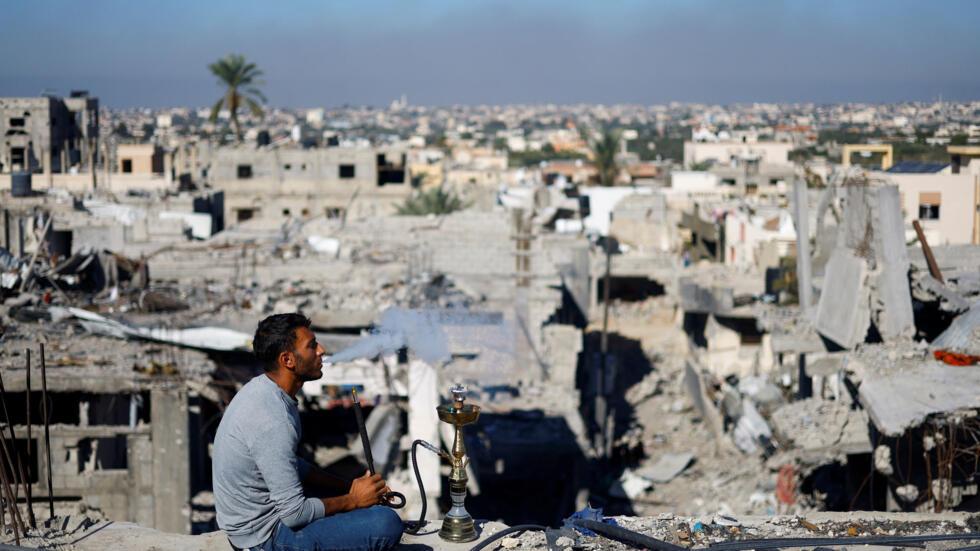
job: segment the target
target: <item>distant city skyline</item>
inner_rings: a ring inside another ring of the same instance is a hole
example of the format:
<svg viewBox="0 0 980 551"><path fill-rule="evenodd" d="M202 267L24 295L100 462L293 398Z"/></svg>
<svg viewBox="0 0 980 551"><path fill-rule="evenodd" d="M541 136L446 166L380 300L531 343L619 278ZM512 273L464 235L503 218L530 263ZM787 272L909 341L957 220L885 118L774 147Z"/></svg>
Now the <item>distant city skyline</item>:
<svg viewBox="0 0 980 551"><path fill-rule="evenodd" d="M666 103L671 101L717 103L772 102L883 102L980 99L980 74L975 69L980 53L980 2L958 1L931 2L906 0L683 2L616 0L598 2L483 0L367 0L360 2L319 2L308 0L277 3L240 0L186 1L53 0L4 2L0 38L0 96L35 96L45 90L66 95L70 89L88 89L110 108L212 105L222 92L206 65L229 53L241 53L264 69L264 90L272 107L332 107L346 104L383 106L405 93L412 104Z"/></svg>

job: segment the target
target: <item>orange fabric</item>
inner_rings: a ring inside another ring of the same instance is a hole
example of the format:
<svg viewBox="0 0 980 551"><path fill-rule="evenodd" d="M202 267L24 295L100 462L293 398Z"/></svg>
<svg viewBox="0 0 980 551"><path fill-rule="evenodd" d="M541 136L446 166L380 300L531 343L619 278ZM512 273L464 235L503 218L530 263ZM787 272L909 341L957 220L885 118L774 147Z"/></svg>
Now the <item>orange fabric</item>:
<svg viewBox="0 0 980 551"><path fill-rule="evenodd" d="M968 366L976 364L980 361L980 356L964 354L941 350L935 350L933 354L936 359L949 365L958 366Z"/></svg>
<svg viewBox="0 0 980 551"><path fill-rule="evenodd" d="M781 503L788 505L793 505L796 501L795 495L796 491L796 471L793 465L782 465L778 473L777 482L775 493L777 500Z"/></svg>

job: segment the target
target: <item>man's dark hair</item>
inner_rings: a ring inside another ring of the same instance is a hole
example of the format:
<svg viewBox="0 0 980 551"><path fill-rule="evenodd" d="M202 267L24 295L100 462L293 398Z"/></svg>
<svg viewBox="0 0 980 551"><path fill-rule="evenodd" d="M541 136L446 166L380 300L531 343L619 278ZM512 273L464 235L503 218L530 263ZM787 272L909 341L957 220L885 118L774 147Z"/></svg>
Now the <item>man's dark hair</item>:
<svg viewBox="0 0 980 551"><path fill-rule="evenodd" d="M285 351L290 351L294 348L297 328L304 327L309 328L311 324L310 320L301 314L291 313L272 315L262 320L258 325L253 341L253 349L256 356L262 363L265 371L272 371L277 367L279 355Z"/></svg>

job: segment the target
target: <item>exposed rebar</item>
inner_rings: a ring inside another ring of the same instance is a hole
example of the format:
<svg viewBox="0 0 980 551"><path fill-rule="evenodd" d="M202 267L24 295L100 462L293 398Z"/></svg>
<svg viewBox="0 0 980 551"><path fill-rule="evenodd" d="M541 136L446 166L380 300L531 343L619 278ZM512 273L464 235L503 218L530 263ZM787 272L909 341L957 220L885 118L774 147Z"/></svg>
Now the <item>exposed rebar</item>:
<svg viewBox="0 0 980 551"><path fill-rule="evenodd" d="M32 454L31 450L32 436L31 408L32 404L31 397L31 351L28 347L26 351L26 365L25 376L26 398L26 434L27 442L26 451L28 470L28 475L32 464ZM32 529L36 529L36 519L33 511L32 492L32 486L29 482L26 486L27 493L26 495L29 514L29 519Z"/></svg>
<svg viewBox="0 0 980 551"><path fill-rule="evenodd" d="M20 453L17 447L17 442L11 418L7 407L5 387L3 383L2 376L0 376L0 405L9 434L11 453L16 464L17 474L24 489L24 493L26 501L30 523L32 528L36 527L36 520L32 509L30 483L26 475Z"/></svg>
<svg viewBox="0 0 980 551"><path fill-rule="evenodd" d="M52 471L51 452L49 430L49 420L48 401L46 379L46 367L44 349L44 343L39 343L40 349L40 353L42 384L42 410L44 430L45 448L47 464L47 489L49 508L49 518L54 518Z"/></svg>
<svg viewBox="0 0 980 551"><path fill-rule="evenodd" d="M11 489L7 476L7 469L5 466L0 469L0 485L7 508L10 515L15 537L15 541L19 546L20 535L24 528L22 519L16 504L16 499Z"/></svg>

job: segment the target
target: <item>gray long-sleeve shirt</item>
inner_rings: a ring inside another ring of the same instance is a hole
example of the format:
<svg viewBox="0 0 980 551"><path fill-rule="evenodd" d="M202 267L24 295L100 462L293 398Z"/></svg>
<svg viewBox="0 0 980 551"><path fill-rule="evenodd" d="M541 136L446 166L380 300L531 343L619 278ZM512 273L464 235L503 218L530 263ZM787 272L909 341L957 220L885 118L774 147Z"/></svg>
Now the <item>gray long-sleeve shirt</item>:
<svg viewBox="0 0 980 551"><path fill-rule="evenodd" d="M297 529L325 515L322 500L304 497L301 481L311 466L296 456L296 449L302 431L296 401L264 374L252 379L237 393L226 410L218 428L213 447L213 484L218 524L237 548L248 548L260 545L271 536L278 522Z"/></svg>

